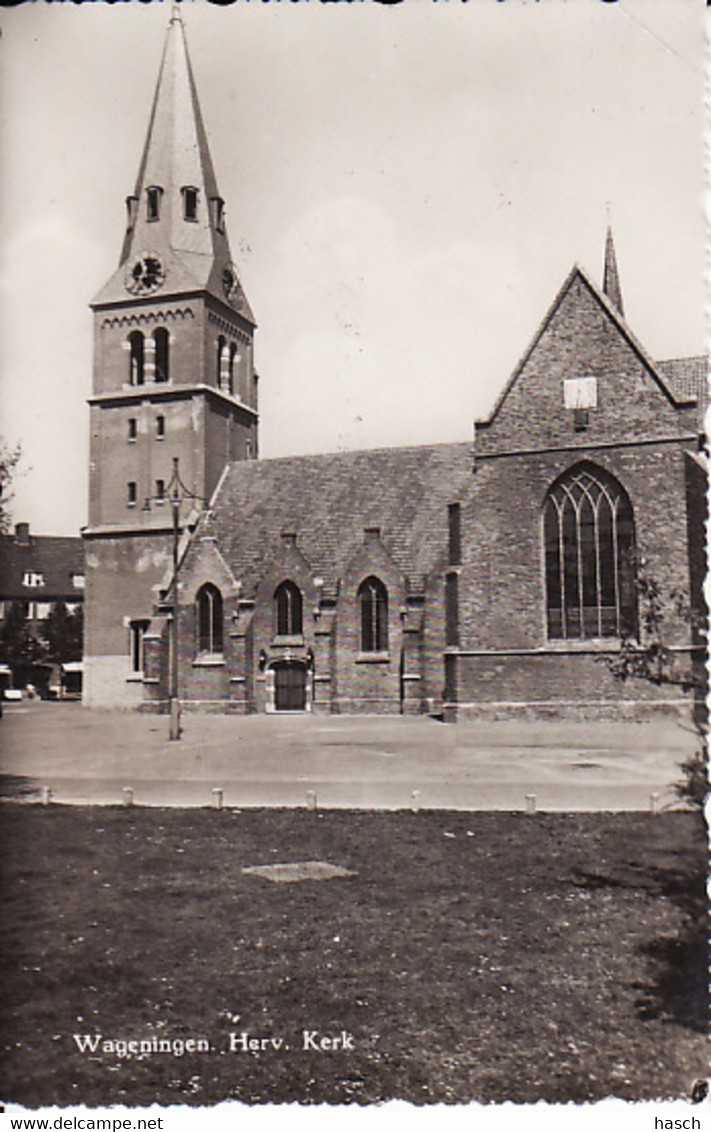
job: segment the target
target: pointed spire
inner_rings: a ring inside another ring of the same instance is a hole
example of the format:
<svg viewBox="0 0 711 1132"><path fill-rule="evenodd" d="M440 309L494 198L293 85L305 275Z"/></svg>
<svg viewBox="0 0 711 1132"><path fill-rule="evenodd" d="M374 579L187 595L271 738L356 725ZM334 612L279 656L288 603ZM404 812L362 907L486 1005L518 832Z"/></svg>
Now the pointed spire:
<svg viewBox="0 0 711 1132"><path fill-rule="evenodd" d="M220 236L212 202L219 197L217 185L189 59L184 29L178 7L173 5L144 148L134 192L137 203L135 224L127 240L127 253L147 245L159 251L166 247L191 253L212 254ZM183 195L186 188L197 190L196 219L186 222ZM152 208L149 198L151 188L159 191Z"/></svg>
<svg viewBox="0 0 711 1132"><path fill-rule="evenodd" d="M610 301L616 308L620 315L624 316L624 310L613 237L611 226L608 222L605 251L603 290Z"/></svg>
<svg viewBox="0 0 711 1132"><path fill-rule="evenodd" d="M143 151L133 195L127 199L128 219L120 260L119 272L125 273L127 264L149 252L158 258L164 270L163 294L204 288L236 309L253 325L255 321L232 265L224 215L224 201L220 197L188 52L184 26L178 4L173 4ZM122 277L118 273L99 297L102 301L112 297Z"/></svg>

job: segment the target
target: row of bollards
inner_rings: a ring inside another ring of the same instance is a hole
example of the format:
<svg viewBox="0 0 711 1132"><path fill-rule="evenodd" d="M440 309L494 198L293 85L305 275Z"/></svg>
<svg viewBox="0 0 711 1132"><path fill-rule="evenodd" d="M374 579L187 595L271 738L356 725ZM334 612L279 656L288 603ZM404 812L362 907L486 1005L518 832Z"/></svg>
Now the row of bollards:
<svg viewBox="0 0 711 1132"><path fill-rule="evenodd" d="M224 807L224 791L222 787L212 787L212 808L220 810ZM537 813L537 795L528 792L525 796L525 813L532 814ZM306 808L310 811L316 811L318 807L316 790L306 790ZM658 815L662 809L659 792L651 792L650 797L650 812ZM415 813L420 812L421 790L412 790L411 795L411 811ZM129 807L134 804L134 789L130 786L126 786L122 792L124 806ZM52 788L44 785L41 790L41 801L43 805L49 805L53 796Z"/></svg>

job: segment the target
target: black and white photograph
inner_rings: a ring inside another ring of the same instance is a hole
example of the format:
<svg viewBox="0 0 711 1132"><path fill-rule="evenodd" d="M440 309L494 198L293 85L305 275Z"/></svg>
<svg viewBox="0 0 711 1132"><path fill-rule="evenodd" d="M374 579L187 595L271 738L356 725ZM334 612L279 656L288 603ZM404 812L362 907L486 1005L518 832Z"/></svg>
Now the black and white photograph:
<svg viewBox="0 0 711 1132"><path fill-rule="evenodd" d="M493 1129L519 1125L702 1129L708 1120L707 773L707 600L706 13L700 0L269 0L63 3L38 0L2 10L0 177L0 773L2 944L0 1101L8 1128L255 1128L258 1120L441 1120Z"/></svg>

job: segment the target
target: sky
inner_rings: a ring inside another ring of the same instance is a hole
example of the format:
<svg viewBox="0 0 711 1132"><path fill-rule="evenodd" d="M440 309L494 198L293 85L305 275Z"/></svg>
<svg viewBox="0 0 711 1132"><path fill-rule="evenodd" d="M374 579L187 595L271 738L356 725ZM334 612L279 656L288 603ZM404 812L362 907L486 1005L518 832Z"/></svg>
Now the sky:
<svg viewBox="0 0 711 1132"><path fill-rule="evenodd" d="M235 261L256 318L262 456L471 439L474 419L487 414L574 262L601 282L605 232L611 215L627 320L655 359L702 353L706 347L704 307L704 10L699 0L468 0L405 0L402 4L240 1L229 7L184 0L181 8ZM170 11L168 3L36 4L2 10L0 45L0 408L1 436L25 452L11 510L37 533L76 534L87 519L88 408L92 362L91 301L115 269L123 237L126 196L133 190Z"/></svg>

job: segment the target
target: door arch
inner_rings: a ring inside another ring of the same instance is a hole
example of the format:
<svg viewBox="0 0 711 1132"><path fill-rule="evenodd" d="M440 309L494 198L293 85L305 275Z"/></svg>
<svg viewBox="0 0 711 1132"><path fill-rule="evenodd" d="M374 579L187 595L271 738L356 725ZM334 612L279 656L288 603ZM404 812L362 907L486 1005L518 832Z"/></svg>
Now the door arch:
<svg viewBox="0 0 711 1132"><path fill-rule="evenodd" d="M308 674L306 661L298 660L282 660L274 663L272 667L274 684L274 711L305 711L307 707L307 692Z"/></svg>

